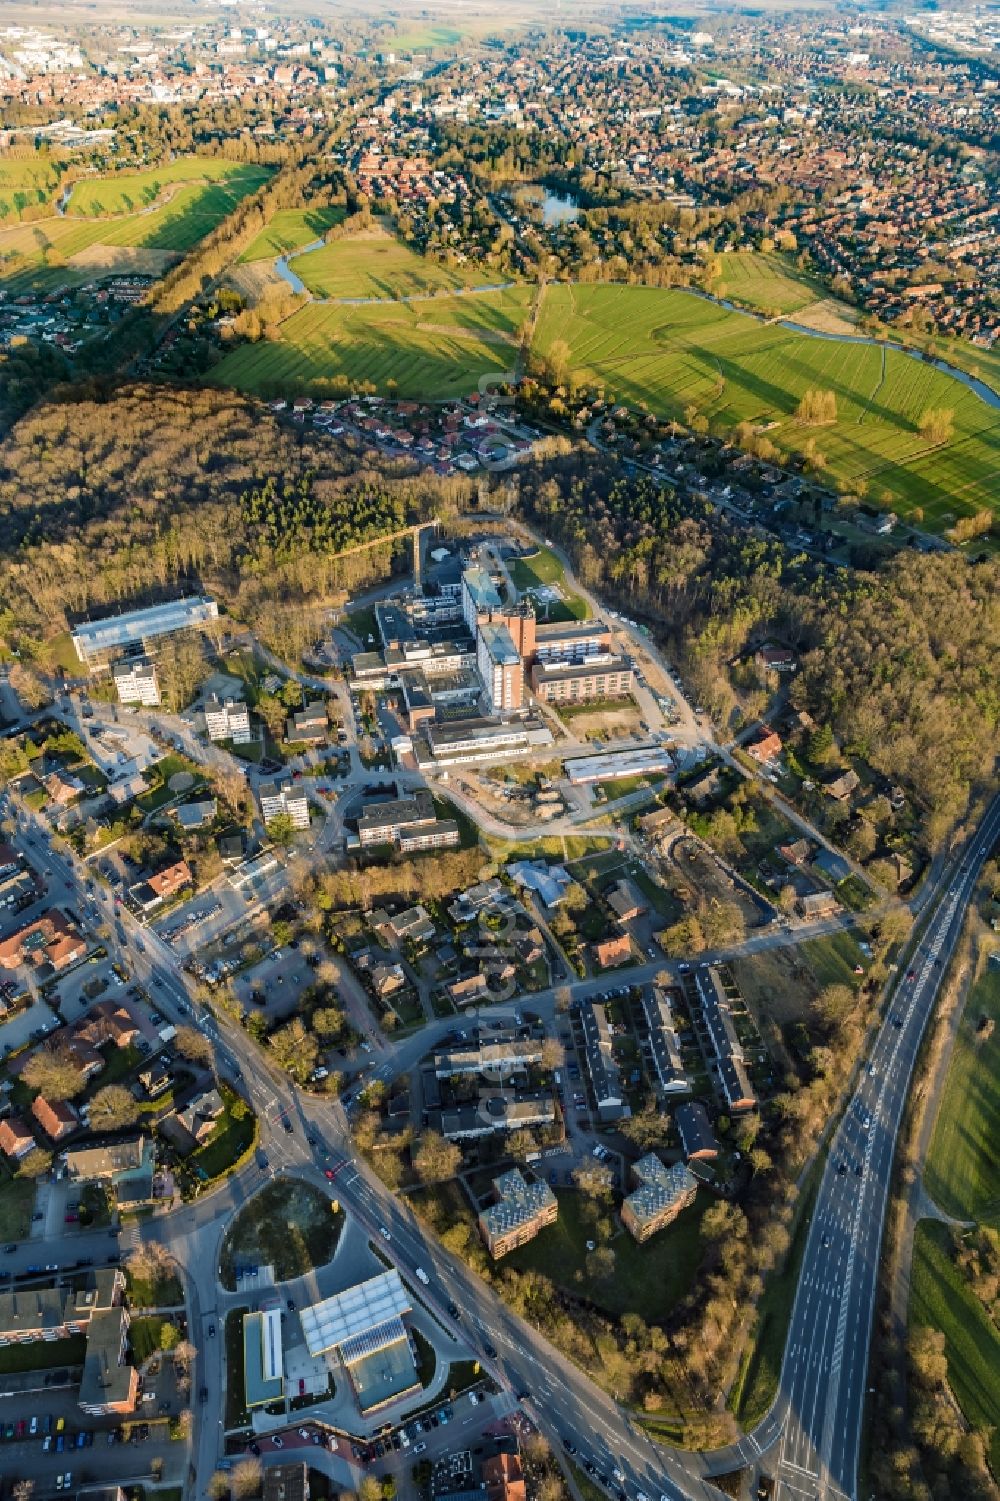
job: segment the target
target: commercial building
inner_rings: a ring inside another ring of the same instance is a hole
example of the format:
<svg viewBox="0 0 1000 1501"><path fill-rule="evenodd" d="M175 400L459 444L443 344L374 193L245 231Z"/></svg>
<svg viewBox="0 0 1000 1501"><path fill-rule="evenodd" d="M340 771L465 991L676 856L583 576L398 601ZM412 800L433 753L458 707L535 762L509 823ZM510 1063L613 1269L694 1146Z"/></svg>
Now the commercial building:
<svg viewBox="0 0 1000 1501"><path fill-rule="evenodd" d="M668 1169L654 1153L649 1153L632 1166L632 1175L638 1186L623 1202L621 1214L622 1221L638 1243L644 1242L659 1230L673 1221L685 1207L693 1203L697 1192L697 1180L684 1164L676 1164Z"/></svg>
<svg viewBox="0 0 1000 1501"><path fill-rule="evenodd" d="M357 820L358 839L361 849L394 843L402 852L414 852L427 849L458 846L461 834L455 820L438 820L430 792L423 787L408 795L401 795L396 787L397 796L367 805Z"/></svg>
<svg viewBox="0 0 1000 1501"><path fill-rule="evenodd" d="M519 1168L513 1168L492 1181L496 1202L480 1211L478 1221L480 1233L487 1248L495 1260L531 1240L542 1229L555 1222L558 1216L558 1201L548 1184L540 1181L527 1182Z"/></svg>
<svg viewBox="0 0 1000 1501"><path fill-rule="evenodd" d="M279 815L288 815L295 829L304 830L309 828L309 809L306 791L289 778L260 783L258 790L262 817L266 826Z"/></svg>
<svg viewBox="0 0 1000 1501"><path fill-rule="evenodd" d="M477 633L477 664L490 712L495 715L516 712L523 706L523 664L507 625L487 622L479 626Z"/></svg>
<svg viewBox="0 0 1000 1501"><path fill-rule="evenodd" d="M244 1377L245 1405L250 1410L281 1398L284 1392L283 1361L280 1308L276 1305L245 1314L243 1323Z"/></svg>
<svg viewBox="0 0 1000 1501"><path fill-rule="evenodd" d="M249 744L253 738L251 728L249 710L245 702L229 697L223 700L213 693L206 701L204 708L206 732L211 741L216 742L228 740L235 744Z"/></svg>
<svg viewBox="0 0 1000 1501"><path fill-rule="evenodd" d="M120 701L124 703L140 703L148 708L160 705L160 692L155 665L147 656L143 655L124 659L115 663L113 669L113 678Z"/></svg>
<svg viewBox="0 0 1000 1501"><path fill-rule="evenodd" d="M139 1135L132 1138L114 1142L104 1146L69 1149L64 1154L67 1179L78 1182L105 1182L115 1198L119 1211L153 1203L156 1153L152 1137Z"/></svg>
<svg viewBox="0 0 1000 1501"><path fill-rule="evenodd" d="M612 699L629 697L633 686L633 673L631 665L621 655L593 655L578 662L534 663L530 672L531 691L542 701L556 703L574 703L597 699Z"/></svg>
<svg viewBox="0 0 1000 1501"><path fill-rule="evenodd" d="M315 1358L333 1352L339 1357L351 1381L361 1412L368 1413L421 1389L404 1316L412 1311L411 1301L397 1271L393 1269L302 1310L301 1324L309 1354Z"/></svg>
<svg viewBox="0 0 1000 1501"><path fill-rule="evenodd" d="M656 1077L658 1093L662 1096L674 1096L689 1092L691 1086L683 1065L668 995L663 989L657 986L644 988L642 995L642 1007L647 1028L648 1046L652 1070Z"/></svg>
<svg viewBox="0 0 1000 1501"><path fill-rule="evenodd" d="M218 604L207 596L185 596L175 600L80 625L71 634L78 659L93 671L107 664L110 658L130 648L144 647L148 641L196 627L218 617Z"/></svg>
<svg viewBox="0 0 1000 1501"><path fill-rule="evenodd" d="M718 970L714 966L708 970L699 969L694 977L695 989L699 1000L717 1077L728 1108L736 1114L755 1108L757 1101L746 1072L744 1055L731 1013L731 1002Z"/></svg>
<svg viewBox="0 0 1000 1501"><path fill-rule="evenodd" d="M624 1112L625 1102L619 1069L614 1057L613 1042L605 1007L600 1002L584 1000L580 1004L579 1014L584 1043L584 1057L600 1120L605 1122L620 1119Z"/></svg>

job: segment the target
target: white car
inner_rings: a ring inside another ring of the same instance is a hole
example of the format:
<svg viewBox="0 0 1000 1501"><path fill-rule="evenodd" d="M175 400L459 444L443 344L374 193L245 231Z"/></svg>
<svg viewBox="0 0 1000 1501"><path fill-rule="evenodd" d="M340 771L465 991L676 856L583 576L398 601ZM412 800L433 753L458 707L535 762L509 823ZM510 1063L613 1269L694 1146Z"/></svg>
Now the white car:
<svg viewBox="0 0 1000 1501"><path fill-rule="evenodd" d="M386 1227L381 1226L379 1232L385 1241L389 1242L391 1239L390 1233Z"/></svg>

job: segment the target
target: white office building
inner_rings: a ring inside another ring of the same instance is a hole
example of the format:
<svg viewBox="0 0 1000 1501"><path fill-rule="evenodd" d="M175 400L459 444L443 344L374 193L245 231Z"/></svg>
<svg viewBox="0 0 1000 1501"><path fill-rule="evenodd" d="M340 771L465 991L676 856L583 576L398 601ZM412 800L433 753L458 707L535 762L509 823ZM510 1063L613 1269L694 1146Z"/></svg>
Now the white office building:
<svg viewBox="0 0 1000 1501"><path fill-rule="evenodd" d="M253 740L248 706L244 702L230 698L221 701L216 695L212 695L205 703L205 715L206 731L210 740L214 742L229 740L236 744L247 744Z"/></svg>
<svg viewBox="0 0 1000 1501"><path fill-rule="evenodd" d="M113 678L120 702L128 704L139 703L147 707L158 707L161 700L155 665L147 657L124 659L114 665Z"/></svg>
<svg viewBox="0 0 1000 1501"><path fill-rule="evenodd" d="M218 603L207 597L191 596L80 625L72 632L72 639L79 659L92 670L105 665L111 656L159 637L198 626L218 617Z"/></svg>

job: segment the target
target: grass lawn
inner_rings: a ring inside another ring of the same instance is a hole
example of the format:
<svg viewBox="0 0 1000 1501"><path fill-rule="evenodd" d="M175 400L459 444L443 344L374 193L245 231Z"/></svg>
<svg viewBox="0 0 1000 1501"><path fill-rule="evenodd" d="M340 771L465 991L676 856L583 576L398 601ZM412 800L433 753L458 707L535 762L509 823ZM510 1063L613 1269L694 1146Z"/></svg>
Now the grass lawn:
<svg viewBox="0 0 1000 1501"><path fill-rule="evenodd" d="M178 184L222 182L252 178L262 183L269 175L268 171L213 156L184 156L159 166L138 171L113 173L97 177L87 177L77 182L72 191L67 207L67 216L125 215L150 206Z"/></svg>
<svg viewBox="0 0 1000 1501"><path fill-rule="evenodd" d="M259 233L240 257L240 262L245 263L274 258L299 250L322 237L331 228L344 219L343 207L308 207L280 210L275 213L265 228Z"/></svg>
<svg viewBox="0 0 1000 1501"><path fill-rule="evenodd" d="M209 1181L220 1176L237 1163L253 1144L257 1131L257 1120L251 1109L243 1116L233 1115L231 1108L233 1099L223 1086L222 1092L227 1106L207 1141L187 1159L188 1164L203 1181Z"/></svg>
<svg viewBox="0 0 1000 1501"><path fill-rule="evenodd" d="M221 1259L221 1280L230 1291L235 1289L236 1264L273 1265L276 1281L288 1281L332 1259L343 1223L343 1214L331 1211L331 1199L306 1183L278 1181L268 1185L248 1203L236 1218L225 1239Z"/></svg>
<svg viewBox="0 0 1000 1501"><path fill-rule="evenodd" d="M1000 1158L996 1146L1000 1135L1000 965L988 964L970 991L955 1046L924 1173L924 1184L937 1205L957 1218L984 1220L1000 1226ZM993 1020L993 1035L986 1040L979 1039L978 1030L982 1020Z"/></svg>
<svg viewBox="0 0 1000 1501"><path fill-rule="evenodd" d="M509 561L508 566L512 582L520 592L530 592L553 585L562 588L565 575L563 565L551 549L543 547L525 558L516 558ZM588 606L580 596L564 591L563 599L548 604L540 603L538 608L541 619L555 622L586 619L590 616Z"/></svg>
<svg viewBox="0 0 1000 1501"><path fill-rule="evenodd" d="M338 239L297 259L295 272L316 297L345 299L363 298L396 299L406 296L418 296L465 287L491 285L502 279L498 274L470 266L449 268L422 255L391 235L375 233Z"/></svg>
<svg viewBox="0 0 1000 1501"><path fill-rule="evenodd" d="M136 1364L142 1364L161 1349L160 1339L163 1324L170 1321L157 1317L132 1318L129 1329L129 1338Z"/></svg>
<svg viewBox="0 0 1000 1501"><path fill-rule="evenodd" d="M74 1367L83 1365L86 1347L86 1338L83 1334L53 1341L38 1340L22 1345L15 1344L0 1348L0 1375L55 1368L61 1366Z"/></svg>
<svg viewBox="0 0 1000 1501"><path fill-rule="evenodd" d="M757 1319L743 1362L729 1397L729 1406L745 1430L749 1430L764 1417L776 1393L792 1309L814 1205L826 1159L825 1150L813 1164L797 1204L791 1242L784 1264L769 1274L757 1307Z"/></svg>
<svg viewBox="0 0 1000 1501"><path fill-rule="evenodd" d="M791 256L776 252L736 251L721 255L722 277L712 288L715 295L761 311L769 315L792 313L828 295L826 289L807 274L797 269Z"/></svg>
<svg viewBox="0 0 1000 1501"><path fill-rule="evenodd" d="M951 1232L947 1226L935 1221L920 1221L914 1239L909 1315L910 1327L925 1325L945 1333L948 1383L966 1419L974 1429L991 1429L990 1463L995 1474L1000 1468L1000 1363L1000 1329L991 1321L977 1297L967 1288L950 1255Z"/></svg>
<svg viewBox="0 0 1000 1501"><path fill-rule="evenodd" d="M184 1302L183 1291L179 1278L173 1274L155 1279L140 1279L133 1276L126 1266L127 1287L129 1302L132 1307L154 1308L167 1308L182 1307Z"/></svg>
<svg viewBox="0 0 1000 1501"><path fill-rule="evenodd" d="M0 1180L0 1241L16 1241L26 1238L29 1233L35 1200L35 1184L33 1180L7 1177L5 1173Z"/></svg>
<svg viewBox="0 0 1000 1501"><path fill-rule="evenodd" d="M586 1240L593 1237L593 1225L584 1214L585 1197L573 1189L558 1189L559 1219L527 1244L511 1253L503 1262L517 1269L541 1272L572 1295L585 1297L616 1318L631 1310L650 1322L664 1320L690 1287L704 1252L699 1231L701 1215L711 1201L703 1194L669 1226L640 1246L624 1230L610 1243L615 1255L615 1271L609 1279L592 1280L586 1273Z"/></svg>
<svg viewBox="0 0 1000 1501"><path fill-rule="evenodd" d="M855 990L862 977L854 975L855 964L866 963L853 936L848 931L839 931L792 947L771 949L731 961L731 968L740 990L755 1016L772 1019L779 1026L803 1017L822 989L831 984L844 984Z"/></svg>
<svg viewBox="0 0 1000 1501"><path fill-rule="evenodd" d="M864 481L902 516L920 505L928 528L943 532L956 518L999 506L995 475L1000 471L1000 414L953 377L906 353L824 339L761 323L680 290L604 285L582 286L551 284L545 290L536 333L536 347L543 355L558 338L570 344L572 369L582 378L603 386L610 399L679 419L692 405L721 433L744 421L772 424L769 435L780 449L795 453L811 438L826 460L831 479L852 486ZM802 428L793 414L807 388L833 390L837 401L837 421L820 428ZM930 447L919 431L922 415L933 407L953 411L954 435L942 445Z"/></svg>
<svg viewBox="0 0 1000 1501"><path fill-rule="evenodd" d="M380 298L364 305L314 302L301 308L281 324L281 339L239 345L211 370L212 382L263 395L294 392L327 395L369 383L381 392L423 399L441 399L474 392L480 376L510 371L517 357L514 336L530 305L529 287L459 297L441 296L409 303ZM308 253L295 261L296 272L303 275L313 256L328 256L327 250Z"/></svg>
<svg viewBox="0 0 1000 1501"><path fill-rule="evenodd" d="M202 774L197 766L182 755L170 753L154 764L148 771L156 770L162 779L160 783L150 791L140 796L136 801L138 807L147 813L155 811L179 795L170 789L169 783L172 776L179 772L187 772L195 778L189 791L193 791L202 784Z"/></svg>

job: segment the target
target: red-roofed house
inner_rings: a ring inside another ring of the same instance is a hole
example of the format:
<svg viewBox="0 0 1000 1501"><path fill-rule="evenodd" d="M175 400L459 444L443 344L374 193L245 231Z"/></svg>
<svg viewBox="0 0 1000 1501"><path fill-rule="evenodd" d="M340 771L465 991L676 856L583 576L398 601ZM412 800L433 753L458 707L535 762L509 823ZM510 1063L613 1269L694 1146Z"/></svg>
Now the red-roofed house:
<svg viewBox="0 0 1000 1501"><path fill-rule="evenodd" d="M75 1130L78 1125L78 1117L73 1107L66 1101L48 1102L43 1095L39 1095L33 1102L31 1109L35 1118L49 1137L54 1141L58 1141Z"/></svg>
<svg viewBox="0 0 1000 1501"><path fill-rule="evenodd" d="M782 751L782 742L777 733L767 727L763 727L760 735L757 741L748 747L748 754L761 764L768 764L779 756Z"/></svg>
<svg viewBox="0 0 1000 1501"><path fill-rule="evenodd" d="M8 1157L18 1161L36 1146L35 1139L30 1129L20 1116L12 1116L0 1122L0 1148Z"/></svg>
<svg viewBox="0 0 1000 1501"><path fill-rule="evenodd" d="M0 968L12 969L29 962L39 968L47 962L57 971L65 968L86 954L86 942L58 909L51 909L12 934L0 944Z"/></svg>

